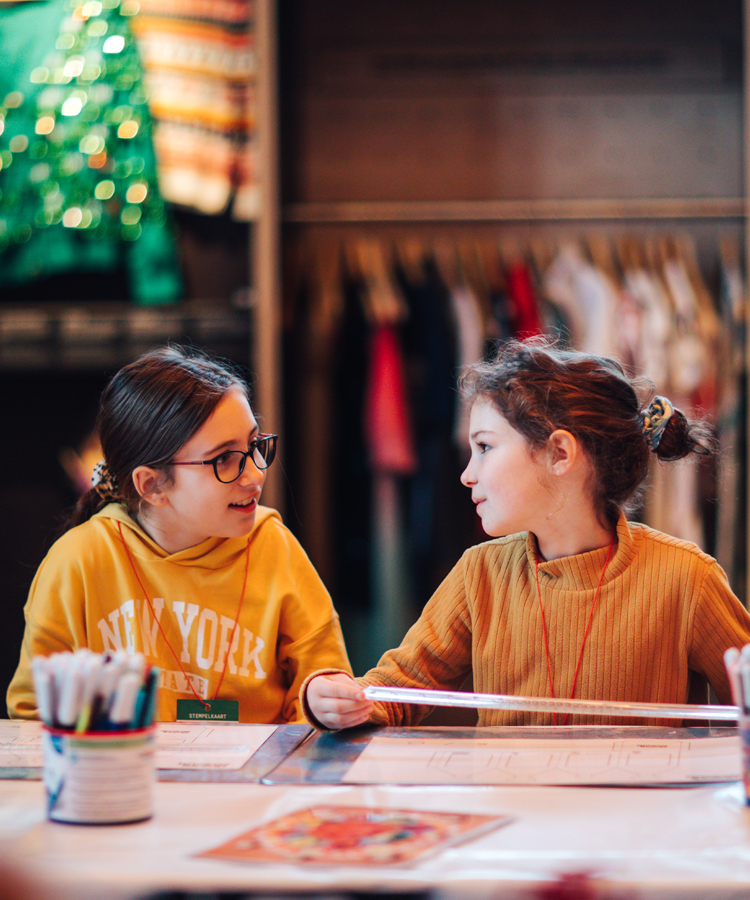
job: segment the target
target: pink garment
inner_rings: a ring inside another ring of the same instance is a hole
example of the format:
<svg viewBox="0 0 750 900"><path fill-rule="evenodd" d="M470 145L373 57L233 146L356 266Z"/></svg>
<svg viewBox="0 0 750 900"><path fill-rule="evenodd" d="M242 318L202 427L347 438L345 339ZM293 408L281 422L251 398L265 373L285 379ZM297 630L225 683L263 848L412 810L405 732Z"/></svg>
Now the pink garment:
<svg viewBox="0 0 750 900"><path fill-rule="evenodd" d="M371 334L369 356L369 368L364 407L364 429L372 466L375 471L406 475L413 473L418 468L408 406L403 360L396 327L390 324L374 326Z"/></svg>

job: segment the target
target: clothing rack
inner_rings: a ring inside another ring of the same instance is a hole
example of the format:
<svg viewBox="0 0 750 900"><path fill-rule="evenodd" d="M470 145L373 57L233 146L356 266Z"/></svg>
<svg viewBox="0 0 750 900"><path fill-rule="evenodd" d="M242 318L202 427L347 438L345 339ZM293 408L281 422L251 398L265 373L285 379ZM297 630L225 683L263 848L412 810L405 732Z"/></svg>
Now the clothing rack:
<svg viewBox="0 0 750 900"><path fill-rule="evenodd" d="M701 250L727 238L739 260L750 255L747 190L750 152L746 123L750 121L750 66L745 64L735 80L743 82L737 107L744 176L737 181L706 181L708 197L691 196L701 182L675 178L674 187L645 178L642 185L628 174L649 163L645 159L602 187L605 197L591 198L592 180L572 179L570 195L564 189L544 196L546 181L536 184L534 199L467 199L473 196L523 196L528 182L523 168L505 175L499 184L454 178L444 158L471 159L466 154L437 157L438 183L410 182L402 168L383 150L382 170L360 146L373 131L364 117L357 118L357 102L374 102L375 119L391 138L401 122L409 121L428 152L429 119L420 131L420 119L407 119L407 112L435 111L425 98L430 87L436 96L449 96L438 88L449 86L451 100L476 81L478 96L539 91L551 78L547 69L501 71L508 90L491 79L480 66L461 68L457 77L436 70L433 48L454 49L458 58L471 60L462 41L472 32L468 27L444 44L430 43L432 35L445 39L444 29L425 27L416 38L409 33L400 36L397 16L385 35L403 38L397 48L414 66L414 73L378 69L391 47L378 29L347 28L305 31L306 39L295 44L296 32L290 31L286 42L302 62L290 94L308 118L300 119L299 136L291 126L287 136L295 150L287 201L280 210L284 245L297 253L296 242L316 239L321 245L359 235L407 235L413 230L426 241L442 230L483 232L495 225L501 231L547 234L601 226L602 232L641 230L650 234L686 227L698 240ZM648 79L639 70L626 71L622 77L625 96L657 91L660 101L674 91L700 95L704 81L710 97L725 90L727 77L735 78L735 73L703 59L686 80L680 57L674 56L665 70ZM319 139L331 129L348 153L333 156L344 168L339 176L326 152L332 141ZM750 45L750 0L742 0L741 40L746 64ZM576 49L581 27L566 20L563 45ZM717 29L706 34L706 47L725 47L729 33ZM681 30L667 46L680 48L695 18L679 22ZM562 72L573 95L581 88L577 72ZM608 83L609 73L595 70L593 93ZM294 288L295 270L285 268L283 294ZM694 148L696 135L691 121L684 132L690 148ZM352 114L354 125L342 115L344 123L339 129L333 111ZM426 196L435 198L436 194L460 199L409 200L400 198ZM661 39L648 23L642 29L661 46ZM657 123L642 136L649 140L661 134ZM358 197L382 197L384 193L393 200L354 200ZM304 167L295 161L304 154L313 161ZM333 255L329 247L320 253L329 263ZM444 116L455 115L456 104L443 111ZM353 63L342 76L341 60ZM385 140L381 146L390 151L397 144ZM700 31L693 31L690 36L701 45ZM695 167L701 172L707 169L705 158ZM553 22L557 7L545 9ZM524 40L535 30L518 30ZM476 193L463 189L467 184L475 186ZM654 14L666 17L666 6ZM745 591L750 596L750 570ZM305 140L298 146L293 139L298 136ZM315 11L314 2L302 8ZM458 115L457 126L465 121Z"/></svg>
<svg viewBox="0 0 750 900"><path fill-rule="evenodd" d="M355 590L339 581L335 560L341 551L335 532L336 514L328 521L322 511L334 492L333 482L341 478L341 466L332 475L329 468L335 422L348 421L354 430L361 418L360 412L333 412L335 391L330 368L338 357L337 343L346 324L352 322L351 305L361 303L361 318L374 328L389 324L397 330L403 326L413 339L414 318L403 312L403 283L395 273L399 269L410 283L422 283L425 262L449 294L464 294L452 309L460 320L459 310L466 312L466 292L472 296L478 321L497 326L491 301L509 290L510 272L519 293L519 269L528 272L538 302L537 312L549 326L558 319L549 312L569 310L564 301L566 272L577 272L591 291L594 284L611 283L616 291L629 285L639 299L647 282L657 281L679 262L683 278L688 278L695 297L696 333L707 359L720 360L725 379L733 372L732 389L742 376L736 349L709 340L721 330L717 297L705 280L690 229L681 222L655 222L657 233L645 234L638 223L622 221L617 234L609 234L604 223L573 223L574 234L544 234L546 228L532 226L530 235L524 225L501 227L486 221L480 234L465 228L472 223L446 222L432 231L419 222L404 222L401 229L386 221L362 226L356 222L303 226L288 233L287 283L284 320L306 380L302 434L324 432L315 438L316 451L307 447L304 454L307 477L300 478L299 509L316 510L312 519L303 521L303 543L330 583L336 585L337 596L350 618L369 616L394 628L396 642L410 622L398 619L423 602L410 585L423 582L426 568L416 577L396 551L389 556L382 535L393 535L394 528L403 526L396 500L387 509L387 483L372 475L372 547L382 551L365 570L375 574L370 585L371 605L364 614L354 605ZM677 471L657 472L648 495L650 524L671 532L663 513L676 488ZM739 551L739 534L731 525L742 514L727 501L721 507L721 523L708 519L699 522L736 538L722 542L722 563L729 572ZM715 234L715 252L723 273L739 264L741 236ZM683 522L696 524L707 492L695 493L681 481ZM680 315L688 328L684 298L665 290L664 303L652 324ZM587 347L596 322L606 327L603 347L609 347L609 317L573 317L571 334L580 333L583 320ZM725 405L707 408L717 422L740 410L723 383L716 383ZM639 357L630 358L633 312L622 323L622 362L637 364ZM469 524L457 517L455 535L451 534L450 555L458 541L471 536ZM416 321L435 327L442 314L440 301L428 321L418 307ZM738 290L732 291L733 302L725 308L739 323L742 313ZM405 370L414 373L424 372L424 359L406 358ZM674 349L658 358L671 367L678 364ZM347 331L341 346L351 346L358 333ZM671 394L675 385L658 382L657 388ZM318 403L323 411L322 425L313 418ZM732 483L727 481L720 497L725 500L731 492ZM575 271L567 268L572 253L579 262ZM365 286L354 293L344 287L352 282ZM734 444L724 426L722 437L728 447ZM345 492L348 502L357 504L353 490ZM649 341L649 361L653 363L654 341ZM745 569L737 566L736 578L742 582ZM397 430L375 429L375 433L388 430L393 444ZM317 336L309 348L305 343L305 335ZM554 267L555 288L546 279ZM642 371L654 379L653 367L645 366ZM413 537L403 538L404 546L413 547ZM710 390L701 395L708 401L713 396ZM737 466L727 457L728 470ZM669 283L677 291L680 279ZM701 386L714 385L710 377ZM439 537L447 542L447 529ZM295 456L289 463L301 465ZM649 303L657 302L652 292ZM658 329L648 331L656 337Z"/></svg>

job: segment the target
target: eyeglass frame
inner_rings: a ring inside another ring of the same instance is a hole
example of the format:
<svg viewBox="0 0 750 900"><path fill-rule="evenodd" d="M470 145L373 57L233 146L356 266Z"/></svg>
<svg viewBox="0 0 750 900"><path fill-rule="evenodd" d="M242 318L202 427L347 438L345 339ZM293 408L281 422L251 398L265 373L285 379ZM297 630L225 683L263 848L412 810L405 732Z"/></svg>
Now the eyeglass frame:
<svg viewBox="0 0 750 900"><path fill-rule="evenodd" d="M173 460L167 465L212 465L216 479L223 484L230 484L239 479L244 471L248 457L252 458L253 463L259 470L264 471L268 469L275 459L278 435L269 433L258 433L257 437L249 442L249 447L248 451L236 450L227 450L210 459L197 461L179 461ZM229 481L223 481L219 476L217 466L218 459L230 453L241 453L243 458L239 465L239 471L236 477ZM252 456L261 442L271 440L270 461L264 466L259 466Z"/></svg>

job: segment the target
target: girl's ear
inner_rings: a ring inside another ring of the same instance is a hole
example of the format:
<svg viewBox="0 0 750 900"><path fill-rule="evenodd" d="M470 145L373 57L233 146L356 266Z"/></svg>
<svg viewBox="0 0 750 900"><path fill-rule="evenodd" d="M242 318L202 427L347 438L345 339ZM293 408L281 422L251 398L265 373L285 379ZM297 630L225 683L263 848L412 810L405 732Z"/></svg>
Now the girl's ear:
<svg viewBox="0 0 750 900"><path fill-rule="evenodd" d="M133 482L136 489L141 498L147 502L155 506L162 506L167 503L167 498L164 488L164 479L163 474L156 469L146 466L139 466L132 473Z"/></svg>
<svg viewBox="0 0 750 900"><path fill-rule="evenodd" d="M567 430L557 429L549 436L547 445L551 470L555 475L562 475L571 470L577 460L580 450L577 439Z"/></svg>

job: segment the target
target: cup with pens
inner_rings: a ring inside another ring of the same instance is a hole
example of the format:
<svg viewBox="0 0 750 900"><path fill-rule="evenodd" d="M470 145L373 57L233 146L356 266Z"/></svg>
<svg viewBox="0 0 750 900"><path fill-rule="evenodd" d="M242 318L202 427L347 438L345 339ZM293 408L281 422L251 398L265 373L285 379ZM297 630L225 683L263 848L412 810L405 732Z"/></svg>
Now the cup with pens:
<svg viewBox="0 0 750 900"><path fill-rule="evenodd" d="M742 776L746 803L750 806L750 644L746 644L740 649L733 647L728 648L724 655L724 659L734 703L738 710L738 727L741 743L741 756Z"/></svg>
<svg viewBox="0 0 750 900"><path fill-rule="evenodd" d="M47 657L34 657L32 668L38 709L43 725L43 760L48 817L54 821L84 824L112 824L139 821L152 817L155 776L154 747L154 715L158 689L159 669L149 665L141 654L114 653L96 654L86 648L72 653L57 653Z"/></svg>

